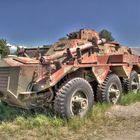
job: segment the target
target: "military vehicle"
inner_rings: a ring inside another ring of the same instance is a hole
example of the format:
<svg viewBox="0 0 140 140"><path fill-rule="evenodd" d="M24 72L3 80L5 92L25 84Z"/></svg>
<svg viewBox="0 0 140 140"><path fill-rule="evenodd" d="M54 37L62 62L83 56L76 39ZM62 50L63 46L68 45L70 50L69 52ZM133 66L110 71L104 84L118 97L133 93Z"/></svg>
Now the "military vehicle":
<svg viewBox="0 0 140 140"><path fill-rule="evenodd" d="M136 93L139 89L139 80L138 75L140 72L140 61L139 57L133 54L130 48L125 47L115 42L108 42L107 43L105 39L101 39L96 31L91 29L82 29L79 31L68 34L68 38L64 40L61 40L53 44L46 54L42 55L38 55L38 57L24 57L6 58L0 61L0 97L1 101L6 103L10 105L26 109L30 109L43 108L41 109L51 108L56 115L67 118L70 118L74 116L84 116L93 106L96 102L116 104L121 97L123 92L131 92Z"/></svg>

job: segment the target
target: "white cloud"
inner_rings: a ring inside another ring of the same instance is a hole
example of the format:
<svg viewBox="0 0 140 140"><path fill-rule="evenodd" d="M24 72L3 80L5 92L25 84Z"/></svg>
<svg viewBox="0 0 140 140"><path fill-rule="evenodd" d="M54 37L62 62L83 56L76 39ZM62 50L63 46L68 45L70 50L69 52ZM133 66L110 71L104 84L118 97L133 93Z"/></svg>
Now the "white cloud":
<svg viewBox="0 0 140 140"><path fill-rule="evenodd" d="M9 43L6 44L9 46L10 46L10 54L15 52L17 50L17 46L13 45ZM21 47L28 48L25 46L20 46L22 45L18 46L18 47L23 48Z"/></svg>

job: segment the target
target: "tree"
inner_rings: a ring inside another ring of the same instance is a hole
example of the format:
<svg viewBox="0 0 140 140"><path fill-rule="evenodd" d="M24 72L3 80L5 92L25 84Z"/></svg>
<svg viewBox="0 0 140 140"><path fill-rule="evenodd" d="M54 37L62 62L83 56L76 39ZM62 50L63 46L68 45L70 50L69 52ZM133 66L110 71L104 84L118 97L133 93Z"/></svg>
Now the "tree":
<svg viewBox="0 0 140 140"><path fill-rule="evenodd" d="M68 38L66 37L63 37L59 38L59 41L68 40Z"/></svg>
<svg viewBox="0 0 140 140"><path fill-rule="evenodd" d="M4 39L0 39L0 49L2 57L2 58L7 56L10 52L9 48L11 47L7 45L7 41Z"/></svg>
<svg viewBox="0 0 140 140"><path fill-rule="evenodd" d="M51 45L43 45L43 48L51 48L53 46Z"/></svg>
<svg viewBox="0 0 140 140"><path fill-rule="evenodd" d="M104 29L100 31L99 34L100 38L105 38L107 42L110 42L115 40L113 36L112 37L112 33L105 29Z"/></svg>

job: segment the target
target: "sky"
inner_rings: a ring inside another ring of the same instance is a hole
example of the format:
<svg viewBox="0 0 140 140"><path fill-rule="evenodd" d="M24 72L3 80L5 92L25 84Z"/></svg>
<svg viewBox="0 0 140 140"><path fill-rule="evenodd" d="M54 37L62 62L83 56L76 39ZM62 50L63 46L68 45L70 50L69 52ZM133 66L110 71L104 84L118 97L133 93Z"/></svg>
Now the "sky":
<svg viewBox="0 0 140 140"><path fill-rule="evenodd" d="M106 29L110 31L115 39L122 44L127 46L134 47L140 47L140 0L0 0L0 38L6 39L10 44L28 46L35 46L47 44L51 44L56 41L60 38L65 36L67 33L71 32L76 31L82 28L91 28L97 30L99 33L102 29Z"/></svg>

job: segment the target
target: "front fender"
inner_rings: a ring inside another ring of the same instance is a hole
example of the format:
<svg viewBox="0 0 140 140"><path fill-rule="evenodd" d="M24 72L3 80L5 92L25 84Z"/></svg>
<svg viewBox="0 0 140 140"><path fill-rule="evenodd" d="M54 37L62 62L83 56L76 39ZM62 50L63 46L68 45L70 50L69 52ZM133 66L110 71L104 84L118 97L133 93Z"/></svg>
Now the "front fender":
<svg viewBox="0 0 140 140"><path fill-rule="evenodd" d="M73 69L74 67L75 66L71 66L65 65L67 66L64 66L60 69L58 70L50 76L50 86L53 86L59 82L63 77L75 69Z"/></svg>

